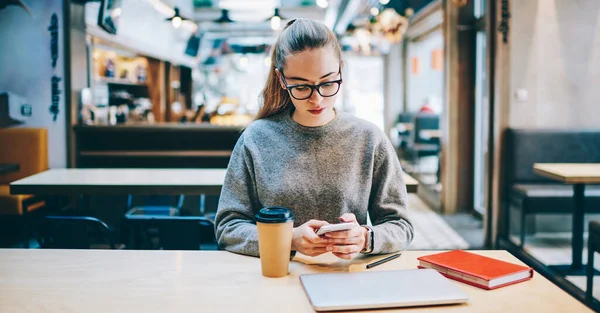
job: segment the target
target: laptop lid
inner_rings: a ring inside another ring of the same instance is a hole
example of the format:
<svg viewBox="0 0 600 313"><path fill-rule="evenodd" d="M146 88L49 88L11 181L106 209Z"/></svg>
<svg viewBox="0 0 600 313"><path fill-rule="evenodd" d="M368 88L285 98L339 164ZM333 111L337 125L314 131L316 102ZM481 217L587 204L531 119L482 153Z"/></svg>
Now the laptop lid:
<svg viewBox="0 0 600 313"><path fill-rule="evenodd" d="M379 271L343 273L309 274L300 275L300 280L313 307L317 311L350 310L434 305L463 303L468 301L468 296L457 286L438 272L432 269L417 269L413 270Z"/></svg>

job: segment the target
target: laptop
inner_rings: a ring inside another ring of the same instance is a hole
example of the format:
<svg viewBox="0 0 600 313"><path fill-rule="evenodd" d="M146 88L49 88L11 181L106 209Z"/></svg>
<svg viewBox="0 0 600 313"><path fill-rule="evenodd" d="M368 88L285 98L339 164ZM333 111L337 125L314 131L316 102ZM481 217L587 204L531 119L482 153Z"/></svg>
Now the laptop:
<svg viewBox="0 0 600 313"><path fill-rule="evenodd" d="M464 303L468 301L468 296L459 289L455 284L435 270L431 269L416 269L414 270L379 271L346 273L309 274L299 275L302 285L313 307L317 311L347 310L422 306Z"/></svg>

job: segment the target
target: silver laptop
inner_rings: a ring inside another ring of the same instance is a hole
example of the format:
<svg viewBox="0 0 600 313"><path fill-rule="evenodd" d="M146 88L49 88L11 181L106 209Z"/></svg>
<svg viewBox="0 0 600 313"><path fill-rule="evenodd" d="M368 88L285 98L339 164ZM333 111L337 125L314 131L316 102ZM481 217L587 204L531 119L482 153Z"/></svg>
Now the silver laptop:
<svg viewBox="0 0 600 313"><path fill-rule="evenodd" d="M459 287L433 269L416 269L413 270L379 271L347 273L309 274L300 275L300 280L313 307L317 311L324 311L383 308L453 304L468 302L468 296L461 291Z"/></svg>

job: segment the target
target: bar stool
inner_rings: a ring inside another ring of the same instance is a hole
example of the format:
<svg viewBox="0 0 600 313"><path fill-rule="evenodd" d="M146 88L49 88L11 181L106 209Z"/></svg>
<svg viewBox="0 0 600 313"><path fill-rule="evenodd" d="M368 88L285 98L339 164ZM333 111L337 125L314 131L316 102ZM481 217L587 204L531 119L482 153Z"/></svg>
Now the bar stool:
<svg viewBox="0 0 600 313"><path fill-rule="evenodd" d="M588 248L587 277L586 301L591 308L594 304L593 291L594 265L594 253L600 252L600 221L590 221L589 226Z"/></svg>
<svg viewBox="0 0 600 313"><path fill-rule="evenodd" d="M128 215L126 218L127 227L135 233L147 233L148 229L156 229L156 242L150 242L147 240L137 241L138 236L134 236L133 241L130 241L130 246L135 249L140 249L181 250L218 250L214 230L214 223L210 220L204 217L196 216L162 216L140 215Z"/></svg>
<svg viewBox="0 0 600 313"><path fill-rule="evenodd" d="M185 199L185 196L182 194L177 196L176 205L174 206L171 205L171 197L169 196L156 195L150 196L143 196L142 199L144 203L142 205L134 206L133 203L133 196L128 194L127 207L127 211L124 215L142 215L177 216L179 215Z"/></svg>
<svg viewBox="0 0 600 313"><path fill-rule="evenodd" d="M38 241L41 248L60 249L122 249L126 247L122 244L116 244L113 230L102 221L96 218L87 216L46 216L39 222L38 229Z"/></svg>

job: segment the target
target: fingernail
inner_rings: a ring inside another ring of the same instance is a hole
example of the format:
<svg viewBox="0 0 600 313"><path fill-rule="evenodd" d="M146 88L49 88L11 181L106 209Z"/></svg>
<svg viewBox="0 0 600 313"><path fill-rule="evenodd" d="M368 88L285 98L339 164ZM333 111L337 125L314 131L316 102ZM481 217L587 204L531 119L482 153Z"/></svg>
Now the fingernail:
<svg viewBox="0 0 600 313"><path fill-rule="evenodd" d="M326 249L328 251L332 251L333 249L333 247L331 246L327 246Z"/></svg>

